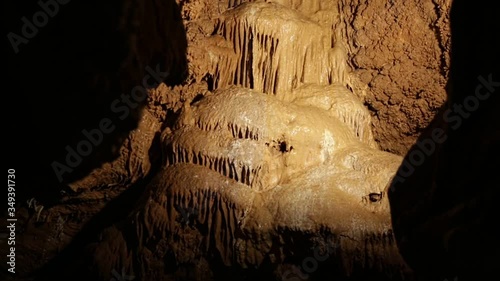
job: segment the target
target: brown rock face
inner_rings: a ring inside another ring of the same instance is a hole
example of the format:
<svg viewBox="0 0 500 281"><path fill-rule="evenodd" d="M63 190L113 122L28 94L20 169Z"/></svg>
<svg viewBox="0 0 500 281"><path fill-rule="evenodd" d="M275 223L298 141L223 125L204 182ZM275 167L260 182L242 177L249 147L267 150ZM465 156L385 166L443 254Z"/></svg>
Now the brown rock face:
<svg viewBox="0 0 500 281"><path fill-rule="evenodd" d="M367 84L369 88L365 101L373 116L374 134L382 149L403 155L414 142L417 136L429 123L446 98L445 85L448 77L450 44L449 21L449 9L452 1L390 1L342 0L339 4L345 30L344 36L349 44L350 63L363 83Z"/></svg>
<svg viewBox="0 0 500 281"><path fill-rule="evenodd" d="M83 24L76 44L60 39L71 48L59 54L56 49L49 52L61 68L36 78L44 91L56 84L51 101L61 99L72 85L67 104L49 109L50 115L39 114L46 109L37 109L35 114L51 125L47 130L54 134L54 142L44 139L38 144L42 153L35 167L44 175L41 184L22 194L25 204L20 208L19 276L40 280L57 279L88 280L340 280L415 280L418 274L432 277L433 266L423 261L419 251L439 244L429 229L443 227L438 233L460 238L444 242L454 245L463 237L444 227L448 216L453 217L456 211L446 209L445 218L434 219L428 227L419 207L411 208L413 198L442 198L445 191L436 191L443 178L429 178L432 168L411 175L406 183L388 198L398 174L416 147L411 147L445 103L450 59L451 36L449 25L451 0L426 1L306 0L245 1L233 0L174 0L109 3L88 31ZM68 165L67 147L78 149L84 136L107 117L115 126L80 164ZM28 65L45 65L51 60L41 56L41 50L51 50L56 44L41 35L40 44L27 49L25 55L13 60L20 65L17 75ZM66 82L58 85L53 77L71 77L65 70L71 65L80 70ZM66 14L49 34L57 34L57 30L77 20ZM55 161L71 168L71 173L53 169ZM434 261L452 254L437 251ZM155 79L157 83L144 87L147 77ZM73 123L73 128L65 134L61 128ZM440 152L435 159L445 158L450 152ZM449 204L461 207L461 197ZM31 93L35 87L26 85L22 89ZM140 88L145 98L135 98ZM447 163L436 160L441 170ZM414 242L421 233L426 240ZM62 118L55 112L64 107Z"/></svg>

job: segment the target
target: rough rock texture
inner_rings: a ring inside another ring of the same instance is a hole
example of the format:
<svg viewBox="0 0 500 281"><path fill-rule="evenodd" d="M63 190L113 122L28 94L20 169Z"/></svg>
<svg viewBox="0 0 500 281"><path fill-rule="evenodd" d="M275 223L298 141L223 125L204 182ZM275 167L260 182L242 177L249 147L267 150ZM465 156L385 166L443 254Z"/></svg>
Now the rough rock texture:
<svg viewBox="0 0 500 281"><path fill-rule="evenodd" d="M406 156L389 194L394 228L401 253L412 267L426 280L481 280L497 274L497 266L500 260L497 221L499 175L497 167L500 144L500 119L498 115L500 104L500 42L492 35L500 33L500 26L497 21L498 12L489 1L470 2L458 0L453 3L451 16L452 48L448 101Z"/></svg>
<svg viewBox="0 0 500 281"><path fill-rule="evenodd" d="M419 133L428 125L446 98L445 88L448 76L450 43L449 18L450 0L426 1L393 1L341 0L340 5L340 13L345 30L341 37L347 38L351 66L355 69L355 73L369 88L365 101L372 113L375 137L382 149L403 155L414 142Z"/></svg>
<svg viewBox="0 0 500 281"><path fill-rule="evenodd" d="M71 106L84 99L90 104L97 95L99 108L88 120L82 114L72 135L57 140L43 153L44 160L62 159L68 142L73 145L81 139L80 128L89 128L109 113L109 103L142 82L144 65L164 67L168 75L164 83L148 91L148 96L118 128L74 174L58 185L47 184L57 197L41 188L32 187L49 199L48 204L32 201L20 212L23 224L20 271L39 275L40 280L52 278L55 271L60 278L78 280L108 280L127 273L141 280L235 280L250 279L285 280L333 278L340 280L398 280L412 277L394 243L387 188L404 155L444 102L449 63L449 1L309 1L293 0L259 1L179 0L159 3L155 1L120 3L119 15L111 16L105 30L119 29L124 34L109 36L106 52L99 53L99 48L76 60L91 77L75 76L72 81L82 82L82 93L91 92L89 100L70 94ZM56 79L47 74L40 77L44 89L50 89ZM319 266L313 271L307 264L313 257ZM113 53L112 46L127 46L123 52ZM63 124L49 128L60 135ZM82 106L66 123L89 107ZM59 64L65 66L72 63L61 56ZM46 120L55 120L55 109ZM61 96L67 89L59 84ZM67 73L62 67L56 74Z"/></svg>

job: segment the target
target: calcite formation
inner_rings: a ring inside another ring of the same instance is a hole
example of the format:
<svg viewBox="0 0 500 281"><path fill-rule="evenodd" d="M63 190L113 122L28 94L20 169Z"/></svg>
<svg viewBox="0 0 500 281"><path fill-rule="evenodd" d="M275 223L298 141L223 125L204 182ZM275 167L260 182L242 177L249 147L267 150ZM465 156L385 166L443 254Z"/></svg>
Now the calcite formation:
<svg viewBox="0 0 500 281"><path fill-rule="evenodd" d="M239 87L232 87L214 92L196 103L184 106L176 124L162 133L162 142L164 150L164 168L148 188L148 199L137 215L139 236L147 241L152 237L163 237L182 232L187 223L196 227L201 243L201 252L216 251L226 265L258 266L271 254L273 246L279 248L281 254L272 253L276 262L285 261L287 245L282 242L271 242L281 235L280 229L299 230L305 233L329 233L335 237L350 237L340 240L346 272L350 272L353 266L398 266L402 264L392 240L389 211L385 194L388 185L402 158L373 148L373 141L360 132L367 129L360 104L352 101L352 94L333 85L325 88L328 99L311 86L298 89L296 101L282 101L278 97ZM370 243L370 251L359 254L359 243ZM200 244L196 244L187 252L198 253ZM367 257L375 259L374 264L364 264ZM336 105L344 106L345 110L330 110ZM319 101L326 107L322 108L313 105ZM185 252L175 252L178 257L186 256Z"/></svg>
<svg viewBox="0 0 500 281"><path fill-rule="evenodd" d="M18 278L37 273L39 268L48 264L47 279L105 280L120 279L154 280L306 280L306 272L312 280L394 280L386 273L401 268L403 263L396 252L385 189L401 159L379 149L404 155L446 99L445 85L448 78L450 37L449 24L450 0L421 1L315 0L196 0L132 1L110 1L90 24L70 11L22 52L15 77L22 81L26 70L55 63L60 71L41 72L25 93L36 93L48 88L49 108L37 105L37 98L24 100L33 107L36 116L58 122L40 122L37 130L53 137L38 139L34 145L43 150L39 157L19 157L33 169L33 182L19 194L19 221ZM482 243L462 243L464 228L449 223L446 214L428 223L427 207L440 212L442 199L446 206L463 206L458 199L471 197L446 188L455 175L444 176L438 172L445 186L429 180L433 193L416 194L427 185L407 179L390 206L399 249L421 276L421 265L435 264L442 268L443 262L476 274L492 264L476 258L481 249L489 249L489 239L470 239ZM130 115L122 122L115 119L116 131L103 136L103 141L60 185L50 171L50 163L72 143L81 140L83 128L92 129L98 119L110 117L110 100L142 82L146 65L169 76L157 89L151 89L143 105L130 109ZM51 40L52 35L73 31L75 40ZM453 249L469 251L469 260L456 259ZM458 152L455 163L476 163ZM436 174L435 161L426 160L430 173ZM472 169L495 175L486 168L472 165ZM417 168L411 178L425 179ZM20 28L19 19L14 13L13 28ZM468 183L486 178L472 174ZM94 11L92 4L74 9ZM475 157L486 150L479 144L480 151L469 154ZM88 51L82 61L80 46ZM433 156L444 159L437 149ZM64 106L50 106L64 100ZM481 131L481 126L466 126ZM432 202L424 202L431 195Z"/></svg>
<svg viewBox="0 0 500 281"><path fill-rule="evenodd" d="M224 62L213 69L214 77L214 88L224 87L230 85L239 85L280 96L292 89L306 83L312 83L326 85L335 82L342 83L338 79L346 70L343 65L337 62L344 62L345 58L341 46L334 46L332 30L327 29L296 11L278 3L257 1L242 4L237 7L226 12L220 19L216 32L232 43L233 49L223 54L213 54Z"/></svg>
<svg viewBox="0 0 500 281"><path fill-rule="evenodd" d="M327 111L313 107L280 101L276 97L241 88L234 87L219 91L193 106L185 105L173 133L168 129L164 134L163 139L166 144L166 166L182 162L204 166L221 174L258 190L265 190L283 182L288 182L303 172L319 165L327 165L335 157L333 153L348 147L357 146L373 144L360 133L353 133L357 131L362 132L368 128L361 129L359 123L364 123L357 113L362 110L357 108L358 104L351 105L340 102L342 106L349 107L346 112L336 111L329 115ZM301 102L307 104L307 98L301 98ZM345 117L347 111L351 114L352 118ZM316 102L308 100L311 105ZM336 114L344 120L336 118Z"/></svg>
<svg viewBox="0 0 500 281"><path fill-rule="evenodd" d="M341 249L333 255L340 260L347 276L356 267L397 272L405 267L392 238L390 215L386 195L387 188L401 161L400 157L379 150L373 138L369 113L349 86L352 80L341 43L333 40L333 32L304 16L287 3L255 1L240 4L224 13L220 18L214 35L208 41L214 44L208 47L214 92L193 103L185 104L175 124L162 132L163 168L148 187L148 194L135 218L139 240L147 244L165 240L176 245L171 248L179 262L189 262L199 256L216 255L226 266L259 267L265 260L283 264L293 253L293 246L286 243L288 232L308 233L314 237L314 244ZM174 237L185 237L189 238L174 241Z"/></svg>
<svg viewBox="0 0 500 281"><path fill-rule="evenodd" d="M333 32L288 6L297 4L306 9L304 2L290 1L283 4L257 1L240 4L221 15L214 34L207 36L206 56L212 90L201 98L184 104L175 122L161 131L162 167L147 187L133 216L132 228L136 230L140 268L147 268L152 257L164 260L165 246L178 263L192 263L201 257L244 268L257 268L264 263L285 264L303 247L301 240L315 249L334 248L329 257L341 264L342 276L349 275L357 268L399 274L405 267L393 239L387 193L388 186L401 162L401 157L380 150L372 136L370 115L351 86L355 79L349 70L342 43L334 40ZM294 243L290 233L304 235Z"/></svg>

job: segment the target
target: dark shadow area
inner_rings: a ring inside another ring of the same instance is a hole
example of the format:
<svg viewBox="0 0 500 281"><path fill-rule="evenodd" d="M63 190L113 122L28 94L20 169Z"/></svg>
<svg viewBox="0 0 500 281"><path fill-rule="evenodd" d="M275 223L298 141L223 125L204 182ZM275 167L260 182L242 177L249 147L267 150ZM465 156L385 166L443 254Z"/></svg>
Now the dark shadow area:
<svg viewBox="0 0 500 281"><path fill-rule="evenodd" d="M135 203L144 191L144 187L151 179L151 175L139 181L121 194L103 208L98 214L94 216L72 240L70 244L60 253L48 263L40 269L26 275L27 277L37 281L54 280L101 280L100 275L105 273L99 271L99 265L94 264L95 260L99 260L101 258L95 255L96 250L94 246L100 244L103 234L108 229L115 227L122 230L130 251L137 249L138 245L134 229L121 229L121 222L130 220L129 216ZM115 268L119 273L121 268ZM118 252L114 253L118 256Z"/></svg>
<svg viewBox="0 0 500 281"><path fill-rule="evenodd" d="M57 0L28 1L8 0L2 3L2 20L6 30L3 37L7 53L6 62L7 78L3 94L7 99L4 103L4 118L7 141L4 160L8 167L16 170L16 204L19 209L28 198L35 198L47 209L58 204L63 190L67 189L67 183L82 178L94 169L117 158L120 146L132 130L137 127L141 113L146 103L146 97L139 94L163 82L170 86L181 84L187 75L186 36L178 5L175 0L155 1L114 0L110 1ZM71 245L42 270L42 280L58 280L60 274L68 279L74 279L82 272L74 272L75 267L84 272L75 257L80 256L88 239L113 222L118 221L130 210L141 191L140 186L145 184L146 178L109 203L100 213L93 218L75 238ZM54 167L55 162L59 163L59 175ZM83 142L91 145L84 147Z"/></svg>
<svg viewBox="0 0 500 281"><path fill-rule="evenodd" d="M408 153L393 182L389 194L394 230L400 251L410 266L414 269L421 280L482 280L496 276L497 266L500 261L499 244L495 203L498 196L499 180L498 161L500 154L500 85L499 36L500 32L498 11L493 2L455 0L452 5L451 20L452 47L450 77L448 84L448 101Z"/></svg>
<svg viewBox="0 0 500 281"><path fill-rule="evenodd" d="M6 150L9 168L15 168L19 187L17 194L19 201L34 197L48 207L58 200L60 191L66 183L83 177L96 167L117 157L119 147L130 131L135 128L146 100L132 96L163 81L170 85L178 84L184 79L187 67L186 56L186 40L179 9L174 1L134 1L128 0L97 1L67 0L25 1L9 0L3 2L2 19L7 28L3 38L7 48L7 87L2 91L7 100L4 104L11 110L5 118L8 135ZM91 143L90 148L81 142Z"/></svg>

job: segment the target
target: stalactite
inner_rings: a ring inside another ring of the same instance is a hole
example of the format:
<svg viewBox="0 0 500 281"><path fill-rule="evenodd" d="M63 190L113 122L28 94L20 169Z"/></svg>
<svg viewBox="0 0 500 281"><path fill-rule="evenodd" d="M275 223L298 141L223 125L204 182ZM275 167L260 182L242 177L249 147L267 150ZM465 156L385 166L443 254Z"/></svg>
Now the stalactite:
<svg viewBox="0 0 500 281"><path fill-rule="evenodd" d="M219 86L233 84L255 89L265 93L275 94L279 96L304 83L310 83L327 84L329 80L328 63L329 65L330 32L314 22L304 17L292 9L275 3L253 2L242 4L224 14L218 26L218 34L224 36L227 41L232 43L236 61L226 64L226 68L219 64L216 77L222 82L215 83ZM308 3L314 4L319 1L313 1Z"/></svg>

